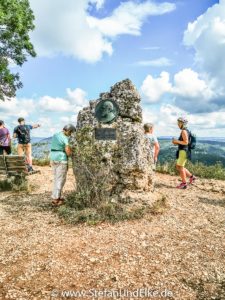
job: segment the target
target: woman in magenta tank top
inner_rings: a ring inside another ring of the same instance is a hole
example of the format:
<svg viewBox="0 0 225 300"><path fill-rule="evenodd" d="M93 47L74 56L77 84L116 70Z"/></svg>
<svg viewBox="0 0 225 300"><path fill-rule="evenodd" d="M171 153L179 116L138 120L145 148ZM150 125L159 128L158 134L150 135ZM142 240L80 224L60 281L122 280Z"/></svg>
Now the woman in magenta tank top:
<svg viewBox="0 0 225 300"><path fill-rule="evenodd" d="M11 142L10 133L8 129L4 126L4 121L0 120L0 155L7 154L7 155L11 154Z"/></svg>

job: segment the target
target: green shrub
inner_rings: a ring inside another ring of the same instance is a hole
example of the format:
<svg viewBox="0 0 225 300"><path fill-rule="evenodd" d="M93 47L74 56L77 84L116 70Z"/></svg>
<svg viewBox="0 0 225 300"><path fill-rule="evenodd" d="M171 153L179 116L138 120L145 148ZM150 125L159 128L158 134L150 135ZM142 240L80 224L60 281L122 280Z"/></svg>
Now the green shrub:
<svg viewBox="0 0 225 300"><path fill-rule="evenodd" d="M176 174L175 162L174 161L170 161L165 163L159 164L161 163L157 164L157 166L156 171L160 173L174 175Z"/></svg>
<svg viewBox="0 0 225 300"><path fill-rule="evenodd" d="M0 182L0 191L8 191L12 190L12 186L10 181L7 179L1 179Z"/></svg>
<svg viewBox="0 0 225 300"><path fill-rule="evenodd" d="M18 176L14 176L0 180L0 191L30 191L30 186L28 182L28 181L25 176L19 175Z"/></svg>
<svg viewBox="0 0 225 300"><path fill-rule="evenodd" d="M191 162L189 160L186 166L190 172L201 178L213 179L224 180L225 178L225 169L222 164L223 163L218 162L214 165L210 166L207 166L200 162L194 163L194 164ZM169 161L169 162L162 164L157 165L157 170L159 173L163 173L173 175L177 174L177 172L175 166L175 161Z"/></svg>

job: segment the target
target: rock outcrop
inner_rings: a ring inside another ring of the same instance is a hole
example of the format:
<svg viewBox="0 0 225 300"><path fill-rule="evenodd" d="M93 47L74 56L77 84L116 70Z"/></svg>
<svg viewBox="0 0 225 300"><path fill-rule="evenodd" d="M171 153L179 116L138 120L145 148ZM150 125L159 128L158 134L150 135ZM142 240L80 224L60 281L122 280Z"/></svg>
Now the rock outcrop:
<svg viewBox="0 0 225 300"><path fill-rule="evenodd" d="M77 146L80 150L78 155L74 154L73 161L73 167L76 178L80 185L82 180L86 180L83 174L90 168L93 178L96 176L104 177L104 171L109 183L108 189L111 195L119 195L124 191L151 191L153 188L153 172L152 168L153 164L152 158L150 152L150 146L144 136L142 121L142 110L140 104L141 99L137 90L130 80L127 79L117 83L111 87L110 92L100 94L100 98L94 101L90 101L89 106L80 111L78 115L77 126L77 138L74 150ZM114 122L106 124L101 122L96 118L95 111L97 104L103 100L108 100L113 101L117 104L119 111L118 116ZM101 128L111 128L116 130L116 140L99 140L95 138L95 130ZM83 157L81 156L86 156L82 164L78 161ZM93 163L96 159L96 167L93 167Z"/></svg>

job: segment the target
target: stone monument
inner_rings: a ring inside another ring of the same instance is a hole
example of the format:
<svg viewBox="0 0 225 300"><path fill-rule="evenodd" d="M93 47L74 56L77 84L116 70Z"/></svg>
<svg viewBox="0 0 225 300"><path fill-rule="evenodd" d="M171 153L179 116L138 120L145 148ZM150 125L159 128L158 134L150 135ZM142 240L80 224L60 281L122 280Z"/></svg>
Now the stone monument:
<svg viewBox="0 0 225 300"><path fill-rule="evenodd" d="M79 152L74 153L73 160L73 169L78 185L83 184L89 174L91 178L100 178L100 185L103 178L107 178L108 184L107 188L110 196L121 195L127 191L141 192L145 191L149 192L153 190L153 181L154 173L152 169L153 163L150 151L150 146L147 139L144 137L142 119L142 110L140 104L141 99L135 87L129 79L117 83L111 87L110 92L101 93L99 99L90 102L88 107L86 107L79 112L77 122L77 129L76 138L74 144L74 149L79 148ZM82 163L79 162L84 157ZM97 165L93 166L94 162Z"/></svg>

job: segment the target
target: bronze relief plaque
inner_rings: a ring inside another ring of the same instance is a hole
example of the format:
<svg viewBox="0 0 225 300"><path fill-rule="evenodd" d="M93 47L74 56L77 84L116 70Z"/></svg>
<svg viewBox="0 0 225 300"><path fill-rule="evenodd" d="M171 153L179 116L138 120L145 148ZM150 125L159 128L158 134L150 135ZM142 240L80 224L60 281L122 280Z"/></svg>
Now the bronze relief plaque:
<svg viewBox="0 0 225 300"><path fill-rule="evenodd" d="M95 116L98 121L105 124L109 124L114 122L117 118L119 113L119 108L116 102L112 100L108 99L107 100L103 100L98 103L95 110Z"/></svg>

